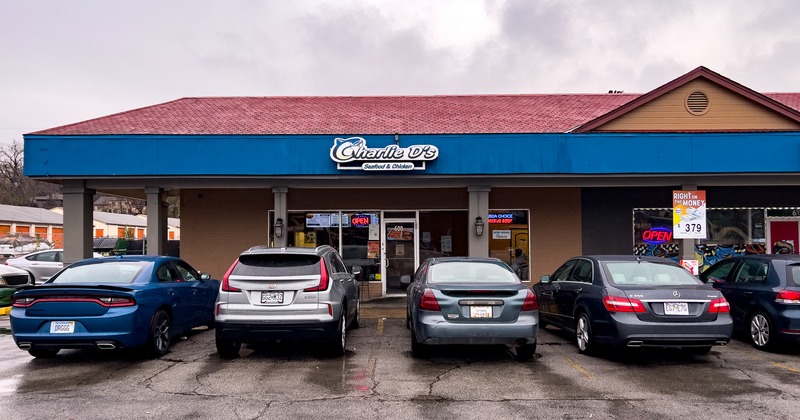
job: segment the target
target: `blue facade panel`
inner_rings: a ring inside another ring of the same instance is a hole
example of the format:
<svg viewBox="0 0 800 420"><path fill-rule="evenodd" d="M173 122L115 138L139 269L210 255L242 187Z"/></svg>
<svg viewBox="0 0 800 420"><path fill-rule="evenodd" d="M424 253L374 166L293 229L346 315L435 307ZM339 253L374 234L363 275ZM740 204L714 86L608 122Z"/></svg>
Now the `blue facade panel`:
<svg viewBox="0 0 800 420"><path fill-rule="evenodd" d="M400 136L400 147L424 144L435 145L439 150L438 159L427 163L426 170L405 172L410 175L523 175L717 173L785 173L800 172L800 133L643 134L596 133L588 134L493 134ZM37 177L172 176L222 176L371 175L380 176L384 173L339 169L329 155L335 136L233 136L166 136L162 135L112 136L48 136L26 135L25 140L25 175ZM369 148L379 148L395 144L394 136L363 136Z"/></svg>

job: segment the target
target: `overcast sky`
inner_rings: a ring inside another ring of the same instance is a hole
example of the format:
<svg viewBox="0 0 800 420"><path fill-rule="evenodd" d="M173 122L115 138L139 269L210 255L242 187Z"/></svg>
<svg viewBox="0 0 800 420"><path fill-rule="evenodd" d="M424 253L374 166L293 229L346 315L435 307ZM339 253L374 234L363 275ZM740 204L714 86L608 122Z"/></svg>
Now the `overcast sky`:
<svg viewBox="0 0 800 420"><path fill-rule="evenodd" d="M0 0L0 143L23 140L21 134L191 96L411 95L569 93L604 93L611 89L643 94L701 65L760 92L800 92L800 4L795 0L675 0L487 1L457 0L261 0L157 0Z"/></svg>

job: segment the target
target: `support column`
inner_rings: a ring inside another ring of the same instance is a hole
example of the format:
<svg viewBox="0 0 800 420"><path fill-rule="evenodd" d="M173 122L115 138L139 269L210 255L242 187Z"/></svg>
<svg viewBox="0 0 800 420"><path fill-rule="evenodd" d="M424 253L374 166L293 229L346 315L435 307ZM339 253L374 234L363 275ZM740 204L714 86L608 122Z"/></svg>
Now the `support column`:
<svg viewBox="0 0 800 420"><path fill-rule="evenodd" d="M147 196L147 219L146 246L146 255L166 255L167 233L168 228L167 223L167 213L168 205L163 199L163 189L159 187L146 187L145 192Z"/></svg>
<svg viewBox="0 0 800 420"><path fill-rule="evenodd" d="M274 196L274 220L273 225L269 227L269 231L275 234L275 223L279 218L283 225L281 236L274 235L274 247L284 247L287 245L288 229L287 231L288 218L287 201L288 187L276 187L272 189Z"/></svg>
<svg viewBox="0 0 800 420"><path fill-rule="evenodd" d="M695 239L679 239L680 253L680 260L695 260ZM690 191L697 190L698 186L695 184L685 184L681 186L681 190Z"/></svg>
<svg viewBox="0 0 800 420"><path fill-rule="evenodd" d="M92 237L93 221L93 197L96 191L84 187L84 180L67 180L62 188L64 208L63 216L64 244L64 250L62 259L63 263L67 265L82 259L92 257L93 245Z"/></svg>
<svg viewBox="0 0 800 420"><path fill-rule="evenodd" d="M489 241L487 237L489 230L488 224L489 202L489 193L492 187L486 186L468 186L469 198L468 221L468 252L469 256L480 257L489 257ZM477 236L476 232L475 223L478 216L484 224L483 236Z"/></svg>

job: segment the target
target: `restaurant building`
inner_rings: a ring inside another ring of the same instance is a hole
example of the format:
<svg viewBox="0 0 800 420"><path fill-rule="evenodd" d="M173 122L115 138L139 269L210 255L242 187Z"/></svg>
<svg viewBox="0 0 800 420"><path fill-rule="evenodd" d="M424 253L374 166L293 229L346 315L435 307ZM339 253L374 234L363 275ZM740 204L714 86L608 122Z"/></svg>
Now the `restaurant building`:
<svg viewBox="0 0 800 420"><path fill-rule="evenodd" d="M166 241L166 196L180 196L181 257L219 279L239 253L253 245L298 246L333 245L349 264L363 267L366 298L402 293L400 276L411 275L425 257L453 255L492 256L517 265L527 259L519 273L526 281L549 273L567 258L582 254L650 254L668 257L695 255L701 266L728 253L785 251L775 244L800 245L800 93L758 93L702 66L647 93L345 97L217 97L187 98L24 135L26 176L64 185L65 259L75 260L91 255L91 198L95 191L148 199L148 253L162 254ZM707 199L707 238L686 240L671 237L674 190L703 191Z"/></svg>

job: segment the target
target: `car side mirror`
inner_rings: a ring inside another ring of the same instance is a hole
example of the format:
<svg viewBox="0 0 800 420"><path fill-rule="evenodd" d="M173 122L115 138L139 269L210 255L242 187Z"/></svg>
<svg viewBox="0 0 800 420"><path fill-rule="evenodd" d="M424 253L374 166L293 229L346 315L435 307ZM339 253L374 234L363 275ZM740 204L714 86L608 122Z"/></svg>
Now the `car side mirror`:
<svg viewBox="0 0 800 420"><path fill-rule="evenodd" d="M403 275L400 277L400 281L402 285L409 285L411 282L411 276L409 275Z"/></svg>
<svg viewBox="0 0 800 420"><path fill-rule="evenodd" d="M355 265L351 267L351 273L355 276L359 275L362 273L362 269L361 266Z"/></svg>
<svg viewBox="0 0 800 420"><path fill-rule="evenodd" d="M548 275L544 275L540 277L540 283L545 284L551 283L550 282L550 276Z"/></svg>
<svg viewBox="0 0 800 420"><path fill-rule="evenodd" d="M211 275L209 273L205 273L205 272L200 274L200 279L203 280L209 280L211 279Z"/></svg>

